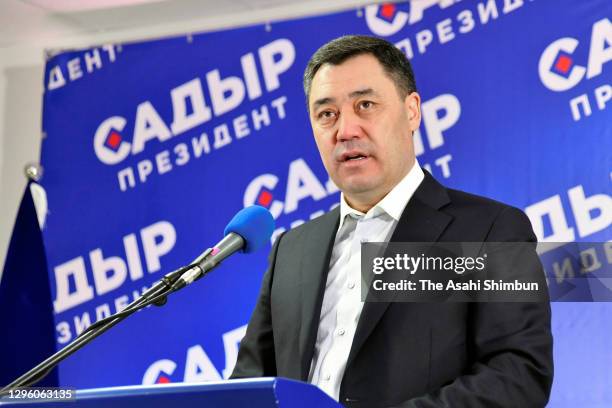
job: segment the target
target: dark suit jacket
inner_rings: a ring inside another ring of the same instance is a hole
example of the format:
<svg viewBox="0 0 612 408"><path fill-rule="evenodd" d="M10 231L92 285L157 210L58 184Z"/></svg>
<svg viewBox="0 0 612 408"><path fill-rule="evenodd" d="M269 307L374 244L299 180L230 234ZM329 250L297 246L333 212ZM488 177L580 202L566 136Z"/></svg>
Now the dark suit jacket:
<svg viewBox="0 0 612 408"><path fill-rule="evenodd" d="M403 406L411 407L543 407L548 399L553 375L552 344L549 303L438 303L366 302L359 320L340 390L340 402L349 407ZM306 381L313 353L331 253L339 220L339 208L283 234L278 238L271 252L269 268L265 274L260 294L245 337L242 341L232 378L277 376ZM391 238L391 242L519 242L536 240L529 221L520 210L488 199L445 188L426 172L425 178L407 205Z"/></svg>

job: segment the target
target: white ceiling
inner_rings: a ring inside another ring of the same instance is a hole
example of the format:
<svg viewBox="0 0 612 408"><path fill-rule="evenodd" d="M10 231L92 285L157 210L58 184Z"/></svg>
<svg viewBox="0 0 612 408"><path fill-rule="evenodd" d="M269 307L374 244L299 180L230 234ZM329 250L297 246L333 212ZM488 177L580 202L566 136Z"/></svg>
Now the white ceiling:
<svg viewBox="0 0 612 408"><path fill-rule="evenodd" d="M91 45L87 42L123 41L147 38L153 35L168 35L194 31L200 31L276 20L351 8L378 1L375 0L207 0L7 0L0 0L0 48L11 48L25 46L52 48L79 45Z"/></svg>

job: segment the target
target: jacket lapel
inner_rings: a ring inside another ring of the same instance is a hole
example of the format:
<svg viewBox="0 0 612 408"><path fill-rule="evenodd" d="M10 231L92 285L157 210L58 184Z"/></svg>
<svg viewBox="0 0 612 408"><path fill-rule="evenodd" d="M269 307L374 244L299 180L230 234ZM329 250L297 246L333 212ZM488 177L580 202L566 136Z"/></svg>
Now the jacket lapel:
<svg viewBox="0 0 612 408"><path fill-rule="evenodd" d="M299 327L299 349L301 358L300 365L301 379L306 382L312 358L320 316L322 301L329 268L329 264L339 220L339 206L323 216L318 220L313 222L313 227L303 231L306 235L300 239L303 244L302 257L299 264L300 269L299 274L301 281L301 323Z"/></svg>
<svg viewBox="0 0 612 408"><path fill-rule="evenodd" d="M440 236L452 219L449 215L438 210L450 202L446 189L436 181L428 172L424 170L425 178L408 203L402 214L390 241L395 242L437 242ZM347 363L347 369L386 310L392 302L365 302L358 324Z"/></svg>

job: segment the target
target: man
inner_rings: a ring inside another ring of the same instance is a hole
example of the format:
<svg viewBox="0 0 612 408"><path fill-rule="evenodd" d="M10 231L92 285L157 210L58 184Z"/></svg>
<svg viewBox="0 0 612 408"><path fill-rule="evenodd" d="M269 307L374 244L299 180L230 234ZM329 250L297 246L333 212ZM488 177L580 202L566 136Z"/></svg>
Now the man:
<svg viewBox="0 0 612 408"><path fill-rule="evenodd" d="M409 407L543 407L547 402L552 381L552 345L549 303L436 303L362 302L360 296L360 243L368 241L415 242L467 242L536 241L529 222L521 211L497 202L443 187L417 165L412 136L421 123L420 99L409 62L401 52L384 40L363 36L345 36L322 46L312 57L305 71L304 82L310 120L324 166L342 193L340 207L284 234L275 242L259 298L241 346L233 377L283 376L312 383L348 407L404 406Z"/></svg>

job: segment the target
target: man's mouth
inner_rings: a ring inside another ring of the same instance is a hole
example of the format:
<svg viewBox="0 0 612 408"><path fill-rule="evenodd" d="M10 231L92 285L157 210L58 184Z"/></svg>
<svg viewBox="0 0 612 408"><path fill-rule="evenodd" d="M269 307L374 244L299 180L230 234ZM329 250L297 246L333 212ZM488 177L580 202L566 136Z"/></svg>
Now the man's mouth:
<svg viewBox="0 0 612 408"><path fill-rule="evenodd" d="M349 151L342 154L339 161L343 163L346 162L351 162L363 160L368 158L368 155L363 152L357 151Z"/></svg>

